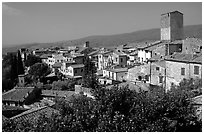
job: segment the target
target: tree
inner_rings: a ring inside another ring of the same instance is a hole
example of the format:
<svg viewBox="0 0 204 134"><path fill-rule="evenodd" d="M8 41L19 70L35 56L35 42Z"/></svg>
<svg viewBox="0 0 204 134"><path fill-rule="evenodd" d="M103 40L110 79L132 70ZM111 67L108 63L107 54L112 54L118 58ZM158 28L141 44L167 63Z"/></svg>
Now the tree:
<svg viewBox="0 0 204 134"><path fill-rule="evenodd" d="M84 59L85 59L84 62L84 74L82 79L83 86L94 89L98 86L98 82L96 76L96 74L95 74L97 70L94 64L88 56L88 55L85 54Z"/></svg>
<svg viewBox="0 0 204 134"><path fill-rule="evenodd" d="M58 81L54 81L52 84L52 90L60 90L64 91L62 90L70 91L74 91L75 86L74 88L74 86L78 83L77 82L76 80L67 80L63 81L59 80Z"/></svg>
<svg viewBox="0 0 204 134"><path fill-rule="evenodd" d="M18 57L17 62L17 73L18 75L26 73L24 71L23 61L22 60L20 51L18 49L18 52L17 59Z"/></svg>
<svg viewBox="0 0 204 134"><path fill-rule="evenodd" d="M31 66L29 72L28 70L29 76L30 74L34 82L38 82L36 81L40 80L46 76L51 73L51 70L47 64L43 63L35 63L35 64Z"/></svg>
<svg viewBox="0 0 204 134"><path fill-rule="evenodd" d="M56 104L54 108L60 111L58 115L53 115L49 117L42 116L36 119L35 123L30 124L30 120L27 124L20 122L15 126L14 124L3 126L3 130L8 130L12 127L12 131L58 131L73 132L71 131L80 132L128 132L153 132L157 131L161 132L188 131L201 131L201 121L198 121L194 113L194 109L189 101L188 94L184 94L183 91L179 92L175 90L171 90L167 93L159 90L153 90L149 92L138 92L128 89L128 86L119 88L114 86L112 89L100 88L96 89L98 94L94 99L81 95L71 98L68 100L65 98L56 98Z"/></svg>
<svg viewBox="0 0 204 134"><path fill-rule="evenodd" d="M36 63L42 63L41 59L40 58L40 57L30 54L30 56L29 54L25 62L25 66L29 67L30 66L34 65Z"/></svg>

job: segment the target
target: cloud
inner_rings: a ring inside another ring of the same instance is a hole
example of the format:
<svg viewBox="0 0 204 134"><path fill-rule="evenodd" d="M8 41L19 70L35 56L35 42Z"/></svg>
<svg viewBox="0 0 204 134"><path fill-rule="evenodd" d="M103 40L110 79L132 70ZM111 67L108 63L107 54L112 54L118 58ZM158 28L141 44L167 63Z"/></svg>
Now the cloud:
<svg viewBox="0 0 204 134"><path fill-rule="evenodd" d="M5 4L2 4L2 14L6 15L15 16L23 15L24 13L20 10L9 6Z"/></svg>

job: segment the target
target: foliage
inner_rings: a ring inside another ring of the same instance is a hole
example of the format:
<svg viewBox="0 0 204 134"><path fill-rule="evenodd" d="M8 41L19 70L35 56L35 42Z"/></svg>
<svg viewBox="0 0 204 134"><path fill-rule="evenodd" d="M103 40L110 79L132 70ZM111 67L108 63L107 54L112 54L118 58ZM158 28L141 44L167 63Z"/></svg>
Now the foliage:
<svg viewBox="0 0 204 134"><path fill-rule="evenodd" d="M25 66L29 67L30 66L34 65L36 63L41 63L42 62L40 58L40 57L30 54L31 55L28 55L27 59L25 61Z"/></svg>
<svg viewBox="0 0 204 134"><path fill-rule="evenodd" d="M17 129L14 125L5 127L3 125L3 130L10 130L6 127L12 127L14 131L48 131L85 132L126 132L124 131L133 132L147 132L156 131L162 132L175 131L201 131L201 121L198 121L195 115L193 106L191 105L189 97L188 90L184 90L178 91L173 89L168 92L164 92L164 89L152 90L148 92L138 92L130 90L126 87L120 87L122 88L115 87L108 89L101 87L94 90L95 100L82 95L70 99L56 98L56 103L55 108L60 111L60 115L53 115L50 117L41 116L41 117L37 119L37 122L31 125L29 124Z"/></svg>
<svg viewBox="0 0 204 134"><path fill-rule="evenodd" d="M47 75L51 73L51 70L47 64L43 63L36 63L30 67L30 68L28 72L30 76L31 75L33 81L36 82L41 79L42 79Z"/></svg>
<svg viewBox="0 0 204 134"><path fill-rule="evenodd" d="M76 83L77 85L77 81L73 80L63 80L65 81L57 80L59 81L54 81L52 84L52 90L65 90L69 91L67 90L71 91L72 90L73 91L75 87L74 87Z"/></svg>
<svg viewBox="0 0 204 134"><path fill-rule="evenodd" d="M17 73L18 75L26 73L24 72L24 68L23 63L19 49L18 52L17 59L18 57L17 62Z"/></svg>
<svg viewBox="0 0 204 134"><path fill-rule="evenodd" d="M97 70L94 64L88 56L88 55L85 54L84 63L84 71L83 80L82 82L84 87L92 88L93 89L97 88L98 82L96 76L96 74L95 74Z"/></svg>
<svg viewBox="0 0 204 134"><path fill-rule="evenodd" d="M2 86L3 90L9 90L11 89L16 85L18 76L17 71L17 56L14 54L7 54L4 58L2 62Z"/></svg>

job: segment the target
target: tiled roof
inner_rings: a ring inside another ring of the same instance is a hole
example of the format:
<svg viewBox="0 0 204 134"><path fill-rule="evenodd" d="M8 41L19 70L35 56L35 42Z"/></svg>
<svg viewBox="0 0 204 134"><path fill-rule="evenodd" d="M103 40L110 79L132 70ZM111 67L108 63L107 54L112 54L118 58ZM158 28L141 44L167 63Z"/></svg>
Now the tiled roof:
<svg viewBox="0 0 204 134"><path fill-rule="evenodd" d="M134 84L131 82L125 82L117 84L119 88L129 86L127 87L131 90L137 91L135 92L140 92L141 90L144 91L149 91L149 88L147 84L145 83L143 83L139 82L141 83L137 82L138 83ZM107 89L112 89L110 88L114 87L114 85L110 85L105 87L109 88Z"/></svg>
<svg viewBox="0 0 204 134"><path fill-rule="evenodd" d="M160 55L156 55L147 60L152 61L157 61L163 59L164 57Z"/></svg>
<svg viewBox="0 0 204 134"><path fill-rule="evenodd" d="M119 73L117 72L127 72L128 70L128 68L117 68L115 69L108 69L108 71Z"/></svg>
<svg viewBox="0 0 204 134"><path fill-rule="evenodd" d="M23 107L13 106L6 105L2 105L2 111L6 111L17 110L28 110L24 108Z"/></svg>
<svg viewBox="0 0 204 134"><path fill-rule="evenodd" d="M94 55L100 52L98 51L100 50L95 50L97 51L94 51L88 54L89 56Z"/></svg>
<svg viewBox="0 0 204 134"><path fill-rule="evenodd" d="M31 109L24 112L18 115L11 118L9 118L15 121L22 121L20 120L29 121L35 121L33 120L37 118L41 115L46 115L48 117L52 115L52 113L56 113L59 114L59 111L48 106L44 106L44 107L37 108L35 109Z"/></svg>
<svg viewBox="0 0 204 134"><path fill-rule="evenodd" d="M75 94L75 92L73 91L65 91L51 90L42 90L42 96L46 96L55 97L57 96L62 97L69 97Z"/></svg>
<svg viewBox="0 0 204 134"><path fill-rule="evenodd" d="M46 76L47 77L52 77L56 76L55 73L51 73Z"/></svg>
<svg viewBox="0 0 204 134"><path fill-rule="evenodd" d="M10 90L7 92L2 94L2 100L5 101L18 101L23 102L29 93L33 92L34 88L35 87L15 87L15 88Z"/></svg>
<svg viewBox="0 0 204 134"><path fill-rule="evenodd" d="M44 54L39 57L42 59L48 59L46 58L53 56L50 54Z"/></svg>
<svg viewBox="0 0 204 134"><path fill-rule="evenodd" d="M202 105L202 95L198 95L200 96L197 96L193 98L192 97L192 102L193 104Z"/></svg>
<svg viewBox="0 0 204 134"><path fill-rule="evenodd" d="M114 53L120 56L121 56L128 55L123 52L119 50L120 51L117 50L112 53Z"/></svg>
<svg viewBox="0 0 204 134"><path fill-rule="evenodd" d="M83 68L84 66L84 64L73 64L75 65L70 65L70 67L75 68Z"/></svg>
<svg viewBox="0 0 204 134"><path fill-rule="evenodd" d="M196 54L187 54L179 53L175 53L172 55L167 56L166 55L165 60L170 61L185 62L200 63L202 63L202 54L194 55Z"/></svg>
<svg viewBox="0 0 204 134"><path fill-rule="evenodd" d="M62 63L58 62L56 62L53 66L53 67L60 68L62 65Z"/></svg>
<svg viewBox="0 0 204 134"><path fill-rule="evenodd" d="M166 68L166 62L162 61L158 61L160 62L154 62L152 63L161 67Z"/></svg>

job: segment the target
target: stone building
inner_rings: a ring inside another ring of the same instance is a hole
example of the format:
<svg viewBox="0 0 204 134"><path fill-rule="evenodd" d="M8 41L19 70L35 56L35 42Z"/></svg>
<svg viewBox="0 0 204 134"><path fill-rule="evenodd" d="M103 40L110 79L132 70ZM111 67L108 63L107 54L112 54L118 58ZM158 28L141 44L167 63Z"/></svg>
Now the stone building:
<svg viewBox="0 0 204 134"><path fill-rule="evenodd" d="M177 40L182 40L183 38L183 14L181 12L177 11L172 11L174 12L164 13L166 14L161 14L161 22L160 20L161 26L161 40L168 40L172 41Z"/></svg>
<svg viewBox="0 0 204 134"><path fill-rule="evenodd" d="M168 91L173 83L177 85L185 78L186 79L194 78L192 79L202 78L202 55L200 54L201 55L186 54L176 53L176 54L169 56L165 58L166 66L166 81L165 86Z"/></svg>

